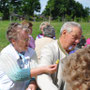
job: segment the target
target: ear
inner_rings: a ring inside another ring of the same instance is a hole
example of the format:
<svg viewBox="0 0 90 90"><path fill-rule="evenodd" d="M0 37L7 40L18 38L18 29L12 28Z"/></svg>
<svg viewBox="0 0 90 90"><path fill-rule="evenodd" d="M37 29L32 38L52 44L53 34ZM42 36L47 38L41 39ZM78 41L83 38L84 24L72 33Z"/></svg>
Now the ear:
<svg viewBox="0 0 90 90"><path fill-rule="evenodd" d="M11 39L11 43L14 45L16 42L16 40L15 39Z"/></svg>
<svg viewBox="0 0 90 90"><path fill-rule="evenodd" d="M62 35L66 35L67 33L67 31L65 29L62 33Z"/></svg>

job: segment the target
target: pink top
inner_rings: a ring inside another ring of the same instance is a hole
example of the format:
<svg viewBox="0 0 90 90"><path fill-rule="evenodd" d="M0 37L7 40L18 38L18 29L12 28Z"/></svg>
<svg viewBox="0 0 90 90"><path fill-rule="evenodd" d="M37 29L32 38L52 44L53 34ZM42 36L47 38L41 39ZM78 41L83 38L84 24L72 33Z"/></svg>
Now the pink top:
<svg viewBox="0 0 90 90"><path fill-rule="evenodd" d="M88 45L90 45L90 39L89 37L86 41L86 43L85 47Z"/></svg>
<svg viewBox="0 0 90 90"><path fill-rule="evenodd" d="M29 47L35 49L35 41L31 35L29 35L30 39Z"/></svg>

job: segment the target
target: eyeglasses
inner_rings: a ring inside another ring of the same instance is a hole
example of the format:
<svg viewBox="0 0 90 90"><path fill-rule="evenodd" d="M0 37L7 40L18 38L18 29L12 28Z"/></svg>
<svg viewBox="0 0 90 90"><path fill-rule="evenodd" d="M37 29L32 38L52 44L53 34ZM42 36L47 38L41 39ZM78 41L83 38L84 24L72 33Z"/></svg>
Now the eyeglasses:
<svg viewBox="0 0 90 90"><path fill-rule="evenodd" d="M26 42L30 41L30 38L28 38L26 39L22 40Z"/></svg>

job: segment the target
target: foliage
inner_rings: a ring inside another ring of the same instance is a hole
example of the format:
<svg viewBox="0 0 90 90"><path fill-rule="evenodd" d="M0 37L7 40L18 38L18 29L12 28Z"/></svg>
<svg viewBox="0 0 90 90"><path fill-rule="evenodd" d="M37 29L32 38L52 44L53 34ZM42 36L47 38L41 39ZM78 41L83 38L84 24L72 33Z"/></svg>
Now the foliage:
<svg viewBox="0 0 90 90"><path fill-rule="evenodd" d="M40 12L40 7L41 9L39 0L22 0L22 7L21 5L22 10L21 10L23 14L26 14L32 16L34 15L34 11L39 12Z"/></svg>
<svg viewBox="0 0 90 90"><path fill-rule="evenodd" d="M3 18L6 19L7 19L7 16L9 16L9 9L7 8L9 8L8 4L8 0L0 0L0 12L3 13Z"/></svg>
<svg viewBox="0 0 90 90"><path fill-rule="evenodd" d="M57 16L64 18L65 18L66 15L71 17L73 19L76 17L86 17L90 14L89 13L90 8L86 8L84 9L82 5L83 4L79 4L81 3L74 1L76 0L49 0L47 5L43 13L44 15L48 15L53 17L53 19L57 19L59 17Z"/></svg>
<svg viewBox="0 0 90 90"><path fill-rule="evenodd" d="M0 17L3 17L3 13L0 12Z"/></svg>
<svg viewBox="0 0 90 90"><path fill-rule="evenodd" d="M9 17L11 14L15 14L27 16L33 16L34 15L34 11L39 12L40 12L40 7L41 9L39 0L0 0L0 12L3 13L3 19L6 20L4 19L9 19Z"/></svg>

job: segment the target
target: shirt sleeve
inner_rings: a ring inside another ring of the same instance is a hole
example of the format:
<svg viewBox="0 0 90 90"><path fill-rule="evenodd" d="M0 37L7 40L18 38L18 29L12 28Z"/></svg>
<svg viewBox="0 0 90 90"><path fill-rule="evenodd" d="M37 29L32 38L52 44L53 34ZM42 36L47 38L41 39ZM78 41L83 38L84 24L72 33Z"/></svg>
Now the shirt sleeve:
<svg viewBox="0 0 90 90"><path fill-rule="evenodd" d="M37 83L41 90L58 90L57 86L53 83L53 81L51 77L51 75L47 74L40 74L42 75L38 75L37 78ZM51 49L52 48L50 48L47 46L43 48L41 52L40 65L38 66L44 66L53 64L53 53Z"/></svg>
<svg viewBox="0 0 90 90"><path fill-rule="evenodd" d="M13 59L10 55L3 53L5 54L1 54L0 57L0 65L1 69L5 72L3 73L7 73L6 74L11 80L16 81L28 80L29 79L30 81L30 68L22 69L18 66L17 62L14 58L13 56Z"/></svg>

